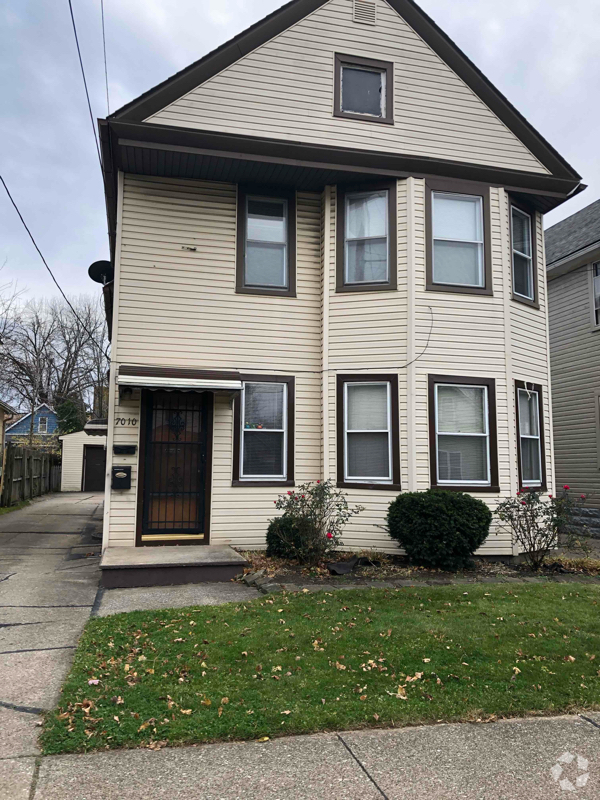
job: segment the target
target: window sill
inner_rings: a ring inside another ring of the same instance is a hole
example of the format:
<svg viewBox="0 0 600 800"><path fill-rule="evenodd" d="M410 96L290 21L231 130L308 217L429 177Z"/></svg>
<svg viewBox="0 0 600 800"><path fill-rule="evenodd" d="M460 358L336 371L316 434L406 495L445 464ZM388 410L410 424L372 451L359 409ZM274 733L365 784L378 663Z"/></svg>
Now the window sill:
<svg viewBox="0 0 600 800"><path fill-rule="evenodd" d="M378 117L366 114L362 114L350 112L346 112L339 109L334 110L334 117L344 119L356 120L365 122L383 124L394 125L394 119L390 117Z"/></svg>
<svg viewBox="0 0 600 800"><path fill-rule="evenodd" d="M539 302L536 300L532 300L514 293L512 295L512 300L516 302L520 303L539 310Z"/></svg>
<svg viewBox="0 0 600 800"><path fill-rule="evenodd" d="M464 485L432 485L431 488L437 490L472 493L499 493L501 490L499 486Z"/></svg>
<svg viewBox="0 0 600 800"><path fill-rule="evenodd" d="M401 487L400 484L379 483L369 483L345 481L337 481L337 488L349 488L375 490L384 490L401 491Z"/></svg>
<svg viewBox="0 0 600 800"><path fill-rule="evenodd" d="M519 483L519 492L533 492L542 493L547 491L547 485L543 484L539 486L524 486Z"/></svg>
<svg viewBox="0 0 600 800"><path fill-rule="evenodd" d="M347 284L336 286L336 293L357 292L386 292L397 291L397 285L390 283L374 283L372 284Z"/></svg>
<svg viewBox="0 0 600 800"><path fill-rule="evenodd" d="M491 288L447 284L427 283L426 288L427 291L433 291L449 293L455 293L476 295L489 296L493 296L493 292Z"/></svg>
<svg viewBox="0 0 600 800"><path fill-rule="evenodd" d="M289 487L295 485L295 481L291 480L244 480L234 479L232 482L232 486L237 487L241 486L248 487Z"/></svg>
<svg viewBox="0 0 600 800"><path fill-rule="evenodd" d="M294 290L284 289L271 289L259 287L242 287L238 286L235 290L236 294L245 294L267 296L296 297L296 293Z"/></svg>

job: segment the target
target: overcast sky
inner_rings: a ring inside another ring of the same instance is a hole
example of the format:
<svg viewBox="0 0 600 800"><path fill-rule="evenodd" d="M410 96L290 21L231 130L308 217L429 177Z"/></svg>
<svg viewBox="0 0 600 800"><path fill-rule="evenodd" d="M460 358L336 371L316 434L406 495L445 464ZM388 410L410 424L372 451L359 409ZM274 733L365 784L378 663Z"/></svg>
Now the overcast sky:
<svg viewBox="0 0 600 800"><path fill-rule="evenodd" d="M0 117L0 169L43 252L65 290L72 295L95 290L86 273L91 261L108 257L105 210L100 171L76 53L67 0L5 0L0 11L0 84L3 90ZM547 227L600 198L600 0L421 0L421 6L582 176L589 189L547 216ZM111 111L117 108L195 60L280 6L279 0L104 0ZM13 280L28 290L28 296L51 296L57 292L0 187L0 284ZM107 116L101 32L100 0L72 0L95 117Z"/></svg>

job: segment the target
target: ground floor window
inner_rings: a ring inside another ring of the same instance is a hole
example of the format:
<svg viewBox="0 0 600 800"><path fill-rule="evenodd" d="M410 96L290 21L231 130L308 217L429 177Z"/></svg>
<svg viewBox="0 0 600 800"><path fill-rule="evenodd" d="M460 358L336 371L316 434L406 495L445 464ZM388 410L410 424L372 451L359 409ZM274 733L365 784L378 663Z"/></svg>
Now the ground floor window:
<svg viewBox="0 0 600 800"><path fill-rule="evenodd" d="M429 413L430 435L431 485L449 489L483 491L494 491L498 490L495 396L495 383L493 379L430 375L429 380Z"/></svg>
<svg viewBox="0 0 600 800"><path fill-rule="evenodd" d="M248 376L243 382L242 394L235 402L234 468L233 473L233 483L277 484L293 482L294 378L280 376Z"/></svg>
<svg viewBox="0 0 600 800"><path fill-rule="evenodd" d="M545 488L544 447L542 415L542 387L535 384L515 381L516 401L516 411L520 488Z"/></svg>
<svg viewBox="0 0 600 800"><path fill-rule="evenodd" d="M342 485L380 488L388 486L399 489L398 394L397 375L363 375L338 375L337 399L338 407L338 483Z"/></svg>

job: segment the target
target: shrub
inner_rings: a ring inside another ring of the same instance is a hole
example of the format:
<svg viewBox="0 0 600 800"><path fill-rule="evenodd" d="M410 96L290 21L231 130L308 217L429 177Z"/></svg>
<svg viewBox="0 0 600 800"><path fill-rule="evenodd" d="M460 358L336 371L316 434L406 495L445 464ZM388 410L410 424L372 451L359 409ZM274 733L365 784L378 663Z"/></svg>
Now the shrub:
<svg viewBox="0 0 600 800"><path fill-rule="evenodd" d="M569 550L579 550L585 555L589 555L589 533L586 527L577 527L574 523L574 518L585 502L585 494L577 498L569 494L569 486L565 485L560 495L555 498L551 493L546 500L541 493L531 490L525 490L499 503L495 512L503 526L509 530L513 544L518 545L528 566L536 571L542 567L547 559L549 552L559 546L559 538Z"/></svg>
<svg viewBox="0 0 600 800"><path fill-rule="evenodd" d="M283 510L282 516L271 520L267 534L267 555L288 558L296 558L299 562L314 565L328 557L339 545L343 528L351 517L363 510L363 506L349 507L345 495L334 487L332 480L301 484L295 492L291 490L274 501L277 509Z"/></svg>
<svg viewBox="0 0 600 800"><path fill-rule="evenodd" d="M412 492L399 495L389 506L387 517L388 532L403 547L412 563L431 568L454 570L467 566L470 562L473 554L485 540L489 532L492 515L485 503L467 494L430 489L424 492Z"/></svg>

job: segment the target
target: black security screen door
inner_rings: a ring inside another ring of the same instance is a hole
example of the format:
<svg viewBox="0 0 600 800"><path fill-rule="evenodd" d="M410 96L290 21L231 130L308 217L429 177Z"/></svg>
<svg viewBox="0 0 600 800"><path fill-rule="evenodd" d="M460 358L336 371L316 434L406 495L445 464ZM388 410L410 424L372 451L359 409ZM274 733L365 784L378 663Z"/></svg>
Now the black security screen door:
<svg viewBox="0 0 600 800"><path fill-rule="evenodd" d="M144 467L144 492L141 543L166 543L174 541L201 543L206 539L206 490L209 413L212 397L209 393L147 392Z"/></svg>

